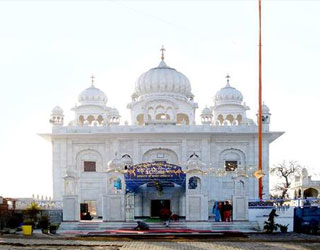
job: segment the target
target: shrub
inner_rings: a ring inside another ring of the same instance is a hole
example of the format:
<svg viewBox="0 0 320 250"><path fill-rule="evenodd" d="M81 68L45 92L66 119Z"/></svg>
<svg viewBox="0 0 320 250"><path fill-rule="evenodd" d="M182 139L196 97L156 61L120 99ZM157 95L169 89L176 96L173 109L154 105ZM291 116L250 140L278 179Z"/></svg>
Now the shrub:
<svg viewBox="0 0 320 250"><path fill-rule="evenodd" d="M48 229L49 227L49 220L48 216L42 216L39 222L39 227L42 229Z"/></svg>

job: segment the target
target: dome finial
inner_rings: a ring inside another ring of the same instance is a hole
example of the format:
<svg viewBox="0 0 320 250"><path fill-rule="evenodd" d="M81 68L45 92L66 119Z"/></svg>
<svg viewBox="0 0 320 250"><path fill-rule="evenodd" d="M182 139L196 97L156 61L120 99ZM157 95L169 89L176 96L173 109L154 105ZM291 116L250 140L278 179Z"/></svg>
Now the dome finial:
<svg viewBox="0 0 320 250"><path fill-rule="evenodd" d="M228 82L230 82L230 78L231 78L229 74L227 74L226 77L227 81L227 85L225 86L230 87L230 83Z"/></svg>
<svg viewBox="0 0 320 250"><path fill-rule="evenodd" d="M161 60L164 61L164 51L166 51L163 45L162 46L161 50L160 48L161 54Z"/></svg>
<svg viewBox="0 0 320 250"><path fill-rule="evenodd" d="M94 87L94 82L95 76L92 74L91 78L90 76L91 80L91 87Z"/></svg>

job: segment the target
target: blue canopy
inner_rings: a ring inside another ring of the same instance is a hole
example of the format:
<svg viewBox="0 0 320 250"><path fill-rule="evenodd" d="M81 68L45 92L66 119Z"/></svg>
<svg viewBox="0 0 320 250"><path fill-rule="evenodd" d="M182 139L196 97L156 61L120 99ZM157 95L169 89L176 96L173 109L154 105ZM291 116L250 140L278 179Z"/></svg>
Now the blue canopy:
<svg viewBox="0 0 320 250"><path fill-rule="evenodd" d="M179 166L165 162L150 162L146 163L142 163L130 166L128 166L127 171L125 175L126 187L127 192L134 192L142 185L148 183L156 182L163 183L175 183L180 186L184 187L186 175L183 172L180 166Z"/></svg>

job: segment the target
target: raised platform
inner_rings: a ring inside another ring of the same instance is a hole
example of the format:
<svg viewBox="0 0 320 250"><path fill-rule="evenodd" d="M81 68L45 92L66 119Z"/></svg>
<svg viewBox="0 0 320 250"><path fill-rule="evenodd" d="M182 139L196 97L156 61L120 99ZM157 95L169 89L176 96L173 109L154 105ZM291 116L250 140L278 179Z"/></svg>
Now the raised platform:
<svg viewBox="0 0 320 250"><path fill-rule="evenodd" d="M223 232L240 232L244 233L253 232L259 232L261 231L257 222L242 221L232 222L215 222L211 221L205 222L200 221L196 222L184 221L179 221L175 222L170 222L169 228L160 222L147 222L150 228L150 233L163 233L171 231L177 233L189 233L204 232L208 233ZM136 221L128 222L113 222L91 221L82 221L78 222L62 222L59 229L59 233L81 234L104 233L133 233L136 231L133 230L137 225Z"/></svg>

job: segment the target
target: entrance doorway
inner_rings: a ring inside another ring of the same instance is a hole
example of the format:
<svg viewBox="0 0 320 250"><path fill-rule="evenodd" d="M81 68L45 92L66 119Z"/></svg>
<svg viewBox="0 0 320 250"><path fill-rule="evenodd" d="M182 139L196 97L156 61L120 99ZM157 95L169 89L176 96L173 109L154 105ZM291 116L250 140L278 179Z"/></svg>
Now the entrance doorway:
<svg viewBox="0 0 320 250"><path fill-rule="evenodd" d="M164 207L170 210L170 200L151 200L151 217L160 217L160 210Z"/></svg>
<svg viewBox="0 0 320 250"><path fill-rule="evenodd" d="M80 205L80 216L81 220L88 220L92 219L92 218L97 216L97 206L96 201L92 200L85 200L83 204L82 202Z"/></svg>

